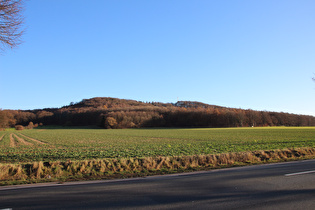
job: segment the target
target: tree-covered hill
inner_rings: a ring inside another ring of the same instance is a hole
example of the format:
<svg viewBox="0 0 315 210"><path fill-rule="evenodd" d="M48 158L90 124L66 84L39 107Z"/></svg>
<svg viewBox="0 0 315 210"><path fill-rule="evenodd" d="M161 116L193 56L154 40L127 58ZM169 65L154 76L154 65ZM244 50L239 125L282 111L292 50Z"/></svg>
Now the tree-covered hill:
<svg viewBox="0 0 315 210"><path fill-rule="evenodd" d="M27 125L31 122L35 125L39 124L50 125L73 126L81 126L92 125L107 128L130 128L153 127L236 127L259 126L315 126L315 116L299 115L280 112L259 111L230 108L190 101L179 101L175 103L145 102L139 101L105 97L95 97L97 98L85 99L77 103L70 102L70 105L59 108L51 108L32 110L4 110L0 111L0 127L13 127L16 125Z"/></svg>

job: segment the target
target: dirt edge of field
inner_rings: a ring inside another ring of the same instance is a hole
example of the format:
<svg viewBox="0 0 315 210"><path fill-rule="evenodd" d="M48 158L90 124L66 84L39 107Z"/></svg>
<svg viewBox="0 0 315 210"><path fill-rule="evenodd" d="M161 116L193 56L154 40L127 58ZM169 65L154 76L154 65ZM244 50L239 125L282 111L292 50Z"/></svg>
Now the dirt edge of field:
<svg viewBox="0 0 315 210"><path fill-rule="evenodd" d="M140 158L100 159L77 161L64 161L38 162L18 164L0 164L0 185L6 185L32 183L59 181L85 180L106 179L123 178L138 177L152 175L175 173L202 170L208 170L218 168L238 166L267 163L307 159L311 159L315 158L315 148L297 148L293 149L274 150L264 151L245 152L205 155L184 156L164 157L146 157Z"/></svg>

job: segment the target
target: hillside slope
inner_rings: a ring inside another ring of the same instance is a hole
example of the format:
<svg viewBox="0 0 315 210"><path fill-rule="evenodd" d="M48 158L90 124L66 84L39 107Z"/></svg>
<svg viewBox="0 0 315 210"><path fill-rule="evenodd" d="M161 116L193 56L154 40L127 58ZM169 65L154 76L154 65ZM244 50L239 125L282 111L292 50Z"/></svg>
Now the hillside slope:
<svg viewBox="0 0 315 210"><path fill-rule="evenodd" d="M57 109L43 109L22 111L20 110L6 110L0 111L0 127L6 127L13 126L17 124L28 125L31 121L35 124L43 123L45 125L79 126L94 125L106 128L129 128L152 127L234 127L257 126L315 126L315 117L311 116L274 112L249 110L230 108L190 101L179 101L175 103L145 102L107 97L95 97L97 98L86 99Z"/></svg>

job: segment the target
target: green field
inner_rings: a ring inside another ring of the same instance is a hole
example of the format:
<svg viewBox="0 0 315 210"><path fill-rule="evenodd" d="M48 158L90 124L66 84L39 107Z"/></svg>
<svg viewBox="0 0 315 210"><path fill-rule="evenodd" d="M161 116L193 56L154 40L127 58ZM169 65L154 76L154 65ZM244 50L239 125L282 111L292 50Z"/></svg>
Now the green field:
<svg viewBox="0 0 315 210"><path fill-rule="evenodd" d="M40 161L69 160L79 160L105 158L139 157L174 156L212 154L249 151L283 149L288 148L315 147L315 127L276 127L254 128L213 128L191 129L118 129L109 130L105 129L71 128L67 129L61 128L46 128L18 131L11 129L4 131L0 131L0 163Z"/></svg>

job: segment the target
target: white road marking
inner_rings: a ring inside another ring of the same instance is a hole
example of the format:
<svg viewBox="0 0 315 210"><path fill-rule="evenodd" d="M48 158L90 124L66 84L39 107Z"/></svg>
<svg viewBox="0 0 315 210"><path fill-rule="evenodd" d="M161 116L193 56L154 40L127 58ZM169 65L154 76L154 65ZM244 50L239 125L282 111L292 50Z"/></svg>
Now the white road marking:
<svg viewBox="0 0 315 210"><path fill-rule="evenodd" d="M300 175L304 174L315 173L315 170L311 171L307 171L294 173L289 174L285 174L285 176L289 176Z"/></svg>

